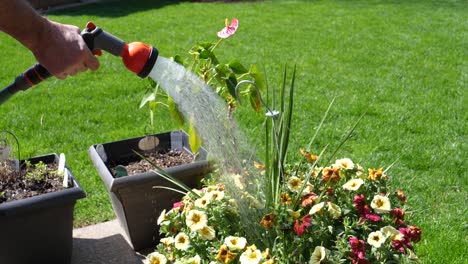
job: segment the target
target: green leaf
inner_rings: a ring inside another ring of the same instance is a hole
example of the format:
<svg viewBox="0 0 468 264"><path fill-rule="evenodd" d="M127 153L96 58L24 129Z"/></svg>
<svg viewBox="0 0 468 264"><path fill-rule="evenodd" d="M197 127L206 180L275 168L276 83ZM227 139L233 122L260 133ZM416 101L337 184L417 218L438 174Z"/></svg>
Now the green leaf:
<svg viewBox="0 0 468 264"><path fill-rule="evenodd" d="M183 66L185 66L184 63L184 62L181 56L179 55L174 55L176 56L172 57L172 60L177 63ZM149 78L147 79L152 79L150 78Z"/></svg>
<svg viewBox="0 0 468 264"><path fill-rule="evenodd" d="M257 66L255 64L251 66L250 71L250 75L254 78L254 82L257 86L260 92L262 92L264 89L264 85L265 81L263 76L260 72Z"/></svg>
<svg viewBox="0 0 468 264"><path fill-rule="evenodd" d="M201 139L194 126L194 124L193 120L190 120L188 135L189 133L189 141L192 152L193 153L197 153L201 146Z"/></svg>
<svg viewBox="0 0 468 264"><path fill-rule="evenodd" d="M229 94L235 98L236 98L235 88L237 85L237 79L234 73L231 73L227 79L226 77L226 85L228 89Z"/></svg>
<svg viewBox="0 0 468 264"><path fill-rule="evenodd" d="M167 101L169 112L171 116L177 123L180 129L181 128L183 127L185 123L185 119L183 115L179 110L177 106L173 100L169 95Z"/></svg>
<svg viewBox="0 0 468 264"><path fill-rule="evenodd" d="M248 70L236 59L235 59L228 63L231 70L236 74L243 74L248 72Z"/></svg>
<svg viewBox="0 0 468 264"><path fill-rule="evenodd" d="M152 91L144 95L144 97L143 97L141 102L140 103L139 108L141 108L145 106L148 102L153 101L156 99L155 96L154 92ZM148 79L150 79L149 77Z"/></svg>
<svg viewBox="0 0 468 264"><path fill-rule="evenodd" d="M211 51L207 49L204 49L200 51L199 56L200 59L207 59L211 58L212 54L212 52Z"/></svg>
<svg viewBox="0 0 468 264"><path fill-rule="evenodd" d="M229 65L225 64L219 64L217 65L216 65L215 69L217 73L221 78L225 78L225 76L228 76L231 72Z"/></svg>
<svg viewBox="0 0 468 264"><path fill-rule="evenodd" d="M249 85L249 100L252 107L257 113L259 113L261 108L261 103L259 93L258 93L256 88L253 85Z"/></svg>
<svg viewBox="0 0 468 264"><path fill-rule="evenodd" d="M157 84L152 78L147 78L148 81L150 85L150 87L154 88L158 85Z"/></svg>

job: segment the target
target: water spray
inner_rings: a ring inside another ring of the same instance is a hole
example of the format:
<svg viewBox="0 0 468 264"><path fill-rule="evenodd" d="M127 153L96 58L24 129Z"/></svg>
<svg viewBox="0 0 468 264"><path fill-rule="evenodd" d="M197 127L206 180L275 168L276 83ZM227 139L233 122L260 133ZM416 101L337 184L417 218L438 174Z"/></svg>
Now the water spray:
<svg viewBox="0 0 468 264"><path fill-rule="evenodd" d="M80 33L90 50L96 55L101 55L103 50L113 55L121 57L125 67L142 78L146 78L152 70L158 57L158 50L152 46L139 42L134 42L127 44L120 39L104 31L100 28L95 26L93 22L88 22L85 29ZM17 92L26 90L52 76L45 67L38 63L28 69L23 73L16 77L15 81L0 91L0 105Z"/></svg>

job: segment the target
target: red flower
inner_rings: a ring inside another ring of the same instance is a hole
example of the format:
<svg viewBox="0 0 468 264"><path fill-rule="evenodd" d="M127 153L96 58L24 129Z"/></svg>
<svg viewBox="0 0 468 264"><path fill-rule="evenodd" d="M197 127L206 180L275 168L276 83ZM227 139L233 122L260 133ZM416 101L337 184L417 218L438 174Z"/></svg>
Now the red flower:
<svg viewBox="0 0 468 264"><path fill-rule="evenodd" d="M349 241L351 248L352 252L350 256L351 259L353 264L366 264L370 262L365 258L366 249L366 245L364 241L360 240L353 236L349 237Z"/></svg>
<svg viewBox="0 0 468 264"><path fill-rule="evenodd" d="M294 231L297 236L302 236L305 232L307 227L311 226L311 215L308 214L302 218L295 221L294 226Z"/></svg>
<svg viewBox="0 0 468 264"><path fill-rule="evenodd" d="M231 23L232 24L228 25L228 19L226 19L226 27L217 33L218 37L223 38L227 38L235 34L239 24L238 25L238 20L235 18L233 18Z"/></svg>
<svg viewBox="0 0 468 264"><path fill-rule="evenodd" d="M421 238L422 232L423 231L419 228L413 225L412 225L409 227L410 231L411 241L414 242L419 242Z"/></svg>
<svg viewBox="0 0 468 264"><path fill-rule="evenodd" d="M360 194L355 196L353 201L353 205L355 206L357 210L360 214L363 219L366 219L375 222L377 222L381 220L381 217L375 214L372 214L371 211L366 203L366 201L364 195Z"/></svg>
<svg viewBox="0 0 468 264"><path fill-rule="evenodd" d="M390 214L395 217L394 221L394 225L397 226L403 226L405 225L404 221L405 211L403 209L399 208L395 208L390 211Z"/></svg>

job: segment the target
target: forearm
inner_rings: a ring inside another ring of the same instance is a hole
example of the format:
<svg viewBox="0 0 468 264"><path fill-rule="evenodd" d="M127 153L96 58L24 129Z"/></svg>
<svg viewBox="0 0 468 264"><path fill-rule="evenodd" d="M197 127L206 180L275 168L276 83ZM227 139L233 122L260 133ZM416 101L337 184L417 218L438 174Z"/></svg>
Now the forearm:
<svg viewBox="0 0 468 264"><path fill-rule="evenodd" d="M45 25L48 21L40 15L31 7L29 3L23 0L0 0L0 29L14 38L29 49L34 50L36 44L40 41L40 37L46 28Z"/></svg>

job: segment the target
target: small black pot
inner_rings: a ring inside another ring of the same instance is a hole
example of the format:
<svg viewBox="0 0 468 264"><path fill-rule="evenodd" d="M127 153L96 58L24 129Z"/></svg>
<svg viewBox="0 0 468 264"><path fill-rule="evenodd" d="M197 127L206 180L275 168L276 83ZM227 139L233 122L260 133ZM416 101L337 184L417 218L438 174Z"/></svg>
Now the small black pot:
<svg viewBox="0 0 468 264"><path fill-rule="evenodd" d="M153 186L164 186L178 188L152 171L123 177L115 177L111 172L111 168L117 165L127 165L131 162L142 159L133 151L142 152L137 144L145 137L138 137L129 139L101 144L90 146L89 151L90 157L101 178L105 184L109 192L114 210L120 223L131 243L132 248L137 251L154 247L159 242L160 236L157 220L161 212L165 209L171 209L174 203L181 200L182 195L176 192L164 189L157 189ZM193 189L199 185L201 176L210 171L210 166L207 160L207 152L202 147L198 153L197 160L193 163L176 166L164 169L168 173L177 178ZM191 154L188 135L183 131L173 131L154 135L160 140L156 150L183 150Z"/></svg>
<svg viewBox="0 0 468 264"><path fill-rule="evenodd" d="M0 263L17 264L45 263L56 264L66 264L71 262L73 238L72 234L73 230L73 218L74 206L77 200L86 196L86 194L76 180L71 171L67 168L69 176L69 188L55 192L43 194L19 200L7 202L0 204ZM59 159L57 153L28 159L33 164L37 163L41 161L47 164L58 163Z"/></svg>

